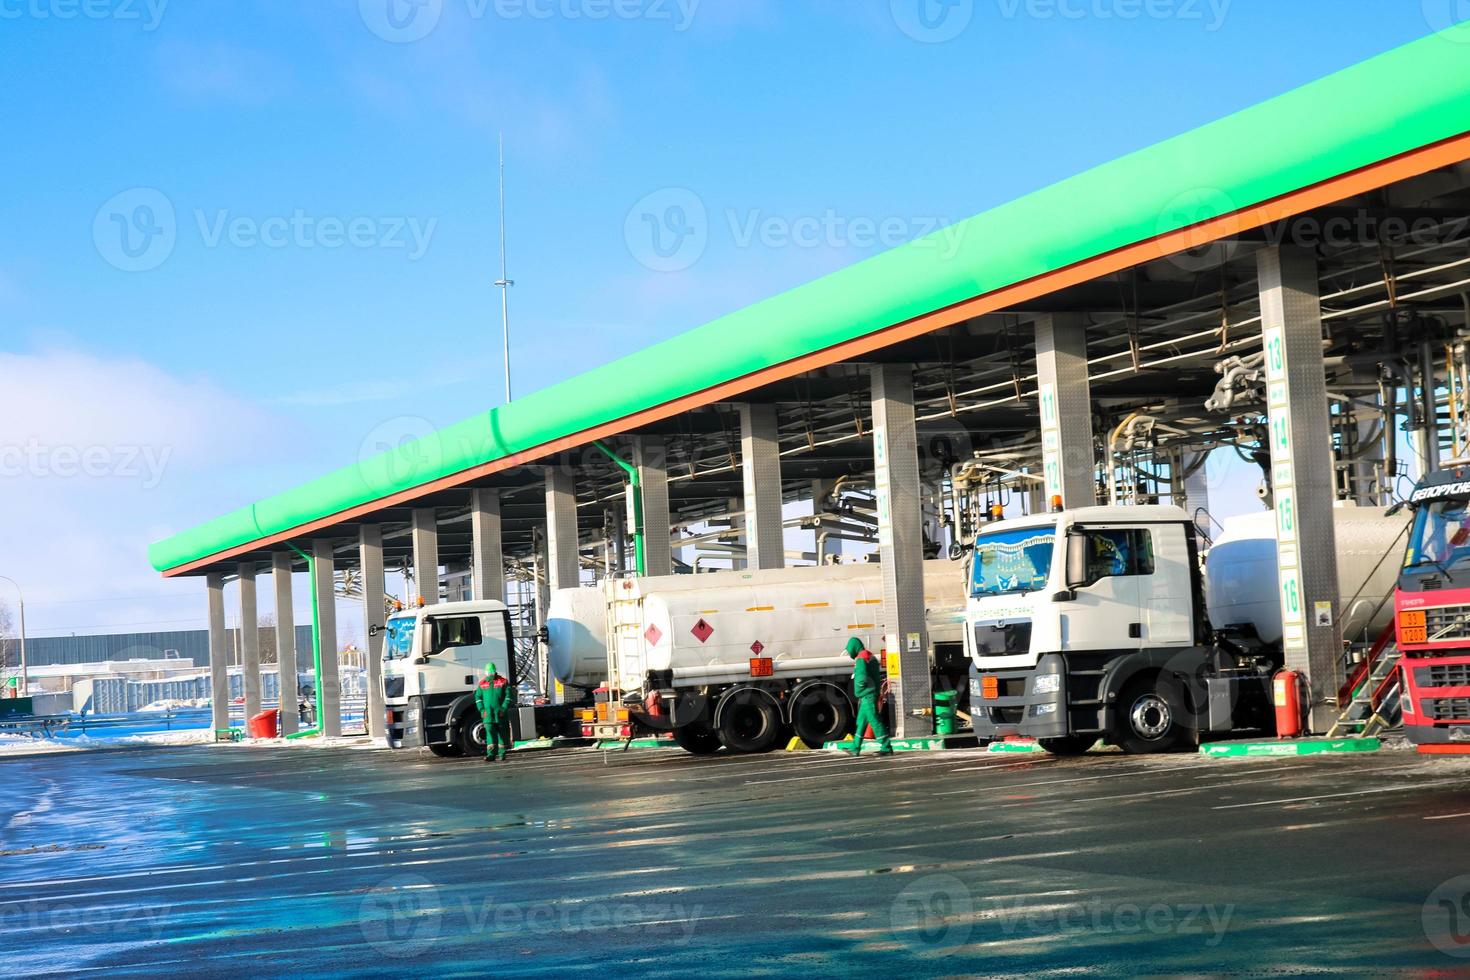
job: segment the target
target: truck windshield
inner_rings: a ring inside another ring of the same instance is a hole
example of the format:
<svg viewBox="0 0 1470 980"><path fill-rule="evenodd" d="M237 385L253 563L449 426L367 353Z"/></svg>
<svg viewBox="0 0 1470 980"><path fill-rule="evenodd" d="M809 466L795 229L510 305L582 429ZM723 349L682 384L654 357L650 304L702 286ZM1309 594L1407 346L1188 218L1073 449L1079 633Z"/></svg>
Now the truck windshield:
<svg viewBox="0 0 1470 980"><path fill-rule="evenodd" d="M1470 500L1438 500L1422 506L1416 515L1411 544L1406 557L1405 569L1423 565L1415 571L1431 571L1436 566L1447 572L1452 569L1463 569L1470 561Z"/></svg>
<svg viewBox="0 0 1470 980"><path fill-rule="evenodd" d="M386 623L387 638L384 647L384 659L389 661L409 657L412 647L415 625L415 616L391 618Z"/></svg>
<svg viewBox="0 0 1470 980"><path fill-rule="evenodd" d="M1055 530L1051 527L1002 531L983 535L976 539L972 564L972 597L1022 593L1039 590L1044 587L1049 576L1055 541Z"/></svg>

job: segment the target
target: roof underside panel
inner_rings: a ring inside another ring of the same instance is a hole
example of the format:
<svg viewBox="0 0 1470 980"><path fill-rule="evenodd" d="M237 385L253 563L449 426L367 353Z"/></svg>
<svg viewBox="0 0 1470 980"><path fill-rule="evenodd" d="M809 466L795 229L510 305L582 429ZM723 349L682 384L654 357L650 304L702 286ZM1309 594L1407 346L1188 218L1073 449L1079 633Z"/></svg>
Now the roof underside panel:
<svg viewBox="0 0 1470 980"><path fill-rule="evenodd" d="M364 461L151 545L148 556L156 569L167 571L517 453L534 454L539 447L906 321L1152 238L1253 206L1470 131L1470 27L1462 26L1422 39L1237 114L1109 163L509 404L453 425L406 447Z"/></svg>

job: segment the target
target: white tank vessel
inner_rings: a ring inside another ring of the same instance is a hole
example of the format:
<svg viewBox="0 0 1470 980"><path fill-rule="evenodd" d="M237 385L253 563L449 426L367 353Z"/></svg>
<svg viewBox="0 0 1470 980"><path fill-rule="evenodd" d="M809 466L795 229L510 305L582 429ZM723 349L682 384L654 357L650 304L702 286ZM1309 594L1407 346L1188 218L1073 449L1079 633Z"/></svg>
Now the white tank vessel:
<svg viewBox="0 0 1470 980"><path fill-rule="evenodd" d="M616 617L616 683L623 691L640 690L648 671L669 671L675 687L749 680L752 659L770 658L773 678L851 673L851 662L842 651L848 636L860 636L874 652L883 649L881 568L873 563L612 580L601 589L560 590L552 596L548 618L548 659L554 676L564 684L593 688L609 677L608 622ZM964 567L943 560L925 563L925 601L931 643L961 642L964 616Z"/></svg>
<svg viewBox="0 0 1470 980"><path fill-rule="evenodd" d="M1273 510L1226 519L1206 559L1206 591L1209 620L1215 627L1251 623L1262 640L1273 645L1283 638L1278 590L1276 516ZM1372 640L1392 621L1392 597L1405 543L1403 532L1410 518L1407 513L1389 517L1380 509L1347 505L1334 508L1339 589L1339 618L1346 641Z"/></svg>

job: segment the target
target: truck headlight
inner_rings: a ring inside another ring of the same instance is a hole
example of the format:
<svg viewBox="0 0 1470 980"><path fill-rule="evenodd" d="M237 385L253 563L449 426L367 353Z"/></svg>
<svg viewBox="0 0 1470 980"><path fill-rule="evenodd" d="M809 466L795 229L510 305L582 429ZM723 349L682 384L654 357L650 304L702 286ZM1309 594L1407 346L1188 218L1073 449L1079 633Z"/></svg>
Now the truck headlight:
<svg viewBox="0 0 1470 980"><path fill-rule="evenodd" d="M1053 703L1034 705L1034 716L1043 716L1055 714L1057 706Z"/></svg>
<svg viewBox="0 0 1470 980"><path fill-rule="evenodd" d="M1046 674L1035 677L1033 688L1033 692L1037 694L1054 694L1059 691L1061 676L1058 674Z"/></svg>

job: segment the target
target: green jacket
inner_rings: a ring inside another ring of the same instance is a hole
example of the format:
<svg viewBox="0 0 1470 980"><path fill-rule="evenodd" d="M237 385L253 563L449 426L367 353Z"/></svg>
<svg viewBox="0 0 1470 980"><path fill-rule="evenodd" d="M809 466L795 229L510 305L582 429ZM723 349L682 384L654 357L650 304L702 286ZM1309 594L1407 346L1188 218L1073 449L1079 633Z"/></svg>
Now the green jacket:
<svg viewBox="0 0 1470 980"><path fill-rule="evenodd" d="M476 690L476 702L483 719L488 720L499 720L504 716L510 705L510 686L508 680L497 674L494 679L482 679Z"/></svg>
<svg viewBox="0 0 1470 980"><path fill-rule="evenodd" d="M878 663L869 650L863 650L854 658L853 679L854 694L860 700L877 699L880 680L880 669Z"/></svg>

